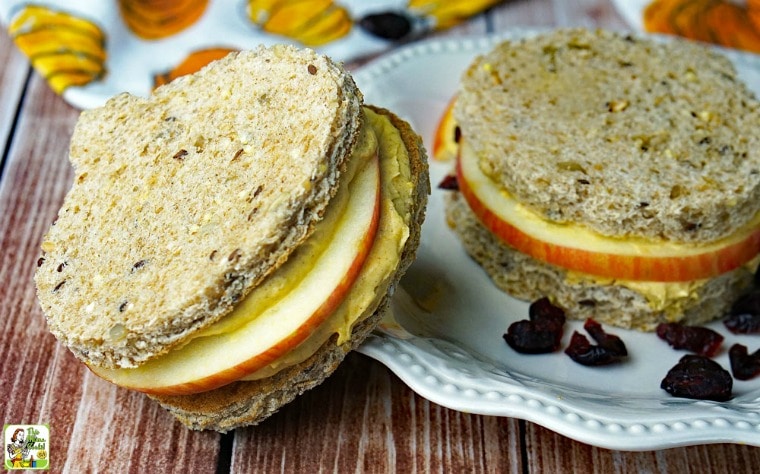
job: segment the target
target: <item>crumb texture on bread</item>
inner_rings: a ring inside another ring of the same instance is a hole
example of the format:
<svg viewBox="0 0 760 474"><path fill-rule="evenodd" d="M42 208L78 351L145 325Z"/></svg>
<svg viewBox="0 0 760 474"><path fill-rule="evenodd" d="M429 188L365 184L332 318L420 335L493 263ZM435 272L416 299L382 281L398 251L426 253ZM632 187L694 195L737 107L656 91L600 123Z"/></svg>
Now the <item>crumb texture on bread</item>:
<svg viewBox="0 0 760 474"><path fill-rule="evenodd" d="M745 266L706 281L695 284L689 291L676 291L677 295L669 295L666 301L652 301L633 284L628 286L623 282L598 282L592 278L569 276L566 270L537 260L504 244L481 224L459 192L451 192L446 198L445 206L447 222L459 238L468 254L483 268L497 287L515 297L527 301L532 301L547 296L564 309L569 318L583 320L592 317L601 323L629 329L652 331L662 322L680 322L690 325L704 324L725 314L734 300L752 284L753 271Z"/></svg>
<svg viewBox="0 0 760 474"><path fill-rule="evenodd" d="M657 41L604 31L560 30L514 42L505 42L474 61L462 79L454 113L464 138L478 152L484 172L523 202L552 221L580 223L605 235L620 236L632 235L688 242L710 241L725 236L752 218L760 209L760 109L753 93L742 83L729 59L701 46L679 40Z"/></svg>
<svg viewBox="0 0 760 474"><path fill-rule="evenodd" d="M328 340L309 358L300 363L289 366L269 377L257 380L236 382L211 391L186 396L151 396L189 428L200 430L213 430L225 432L241 426L257 424L302 393L318 385L334 371L349 351L358 347L377 325L386 311L399 280L414 260L420 239L421 227L424 220L427 200L430 188L426 153L421 139L411 128L409 124L386 109L368 106L375 113L386 116L399 133L408 154L409 162L409 175L405 181L393 184L402 194L398 197L408 200L403 217L409 229L409 234L400 255L395 272L378 288L373 301L364 311L352 328L350 338L339 344L337 332Z"/></svg>
<svg viewBox="0 0 760 474"><path fill-rule="evenodd" d="M111 99L104 107L83 112L71 140L70 159L75 169L74 183L42 244L44 261L35 275L40 302L52 332L86 363L107 367L130 367L165 352L191 332L217 321L307 238L335 192L340 175L361 126L362 97L351 78L340 65L312 51L282 45L236 53L158 89L149 99L123 94Z"/></svg>

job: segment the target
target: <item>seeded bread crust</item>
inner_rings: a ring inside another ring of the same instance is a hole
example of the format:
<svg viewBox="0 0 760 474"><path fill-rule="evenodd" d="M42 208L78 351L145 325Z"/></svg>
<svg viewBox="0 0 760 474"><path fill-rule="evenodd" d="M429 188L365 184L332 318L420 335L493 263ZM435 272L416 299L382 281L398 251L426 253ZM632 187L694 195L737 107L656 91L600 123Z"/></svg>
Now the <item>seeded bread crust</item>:
<svg viewBox="0 0 760 474"><path fill-rule="evenodd" d="M147 99L121 94L101 108L83 112L71 140L70 159L75 169L75 181L42 245L44 259L35 276L39 300L52 333L86 363L104 367L131 367L166 352L190 333L216 322L309 236L331 198L361 126L362 95L342 66L314 52L283 45L234 54L158 89Z"/></svg>
<svg viewBox="0 0 760 474"><path fill-rule="evenodd" d="M609 32L574 29L557 31L519 41L505 42L474 61L462 79L454 114L464 138L480 156L483 171L522 202L552 221L579 223L608 236L633 235L687 242L706 242L725 236L760 212L760 108L753 94L739 79L729 59L696 44L675 40L663 43Z"/></svg>
<svg viewBox="0 0 760 474"><path fill-rule="evenodd" d="M569 318L582 320L591 317L602 323L624 328L646 331L653 331L660 322L681 322L685 324L700 325L725 315L730 306L752 283L753 271L744 266L710 280L690 294L677 299L680 305L665 309L655 309L642 293L618 283L598 284L589 279L575 278L568 279L566 270L537 260L504 244L481 224L459 192L452 192L446 196L445 206L447 221L462 243L465 250L486 272L498 288L519 299L531 301L547 296L564 309Z"/></svg>
<svg viewBox="0 0 760 474"><path fill-rule="evenodd" d="M426 153L420 138L407 123L385 109L369 106L373 111L387 116L400 132L410 157L411 181L412 189L410 198L413 202L409 218L409 235L401 255L397 270L388 285L387 291L379 291L374 304L369 306L352 330L351 338L345 344L337 345L335 335L329 340L312 356L302 363L289 367L266 379L238 382L207 392L186 396L151 396L189 428L225 432L241 426L257 424L302 393L318 385L334 371L349 351L358 347L377 325L387 309L398 282L414 259L419 245L421 226L424 220L427 198L430 191Z"/></svg>

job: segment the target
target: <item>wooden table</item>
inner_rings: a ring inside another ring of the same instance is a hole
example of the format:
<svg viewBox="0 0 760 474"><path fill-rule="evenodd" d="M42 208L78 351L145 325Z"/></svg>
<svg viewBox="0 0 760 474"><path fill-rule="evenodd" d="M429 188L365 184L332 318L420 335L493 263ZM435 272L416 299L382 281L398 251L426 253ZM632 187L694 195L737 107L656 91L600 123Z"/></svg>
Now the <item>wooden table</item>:
<svg viewBox="0 0 760 474"><path fill-rule="evenodd" d="M68 143L78 112L55 95L29 66L5 34L0 34L0 219L0 327L3 341L0 347L0 419L4 423L46 423L50 424L52 472L446 472L750 472L760 467L760 449L737 445L711 445L646 452L619 452L588 446L522 420L466 414L440 407L416 395L382 365L360 354L350 354L334 376L260 425L228 434L189 431L145 396L115 387L93 376L49 334L36 301L32 279L43 233L54 217L73 176L66 157ZM454 35L499 31L514 26L581 26L623 29L627 27L606 0L527 0L509 2L445 34Z"/></svg>

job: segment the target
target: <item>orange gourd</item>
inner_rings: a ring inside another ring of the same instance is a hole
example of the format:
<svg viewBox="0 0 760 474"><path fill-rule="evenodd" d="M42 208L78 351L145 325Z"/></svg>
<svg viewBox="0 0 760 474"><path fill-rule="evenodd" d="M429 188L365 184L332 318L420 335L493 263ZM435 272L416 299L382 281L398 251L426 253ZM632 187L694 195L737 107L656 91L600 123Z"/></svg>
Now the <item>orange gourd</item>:
<svg viewBox="0 0 760 474"><path fill-rule="evenodd" d="M726 0L655 0L646 7L643 14L644 27L646 31L676 35L695 40L714 43L723 46L760 53L760 0L748 0L746 7Z"/></svg>
<svg viewBox="0 0 760 474"><path fill-rule="evenodd" d="M60 11L41 6L27 6L18 12L10 22L8 30L11 37L22 52L27 55L36 71L47 80L53 90L59 93L72 86L82 86L101 79L106 73L105 65L106 57L106 38L99 26L93 22L64 11Z"/></svg>
<svg viewBox="0 0 760 474"><path fill-rule="evenodd" d="M135 35L141 38L151 40L159 39L173 35L187 28L196 22L203 15L209 0L119 0L119 7L124 22Z"/></svg>
<svg viewBox="0 0 760 474"><path fill-rule="evenodd" d="M234 49L224 48L211 48L194 51L189 55L178 65L169 71L165 73L154 75L154 88L168 83L181 76L196 72L209 63L213 61L221 58L234 51Z"/></svg>

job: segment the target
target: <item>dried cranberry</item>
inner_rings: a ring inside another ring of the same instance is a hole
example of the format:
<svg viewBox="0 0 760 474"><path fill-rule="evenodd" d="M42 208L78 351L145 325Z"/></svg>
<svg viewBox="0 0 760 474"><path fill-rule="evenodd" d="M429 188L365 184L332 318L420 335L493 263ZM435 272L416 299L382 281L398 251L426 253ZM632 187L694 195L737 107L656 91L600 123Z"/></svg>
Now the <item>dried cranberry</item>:
<svg viewBox="0 0 760 474"><path fill-rule="evenodd" d="M518 352L526 354L538 354L555 352L559 347L555 331L539 328L533 321L521 320L510 325L506 334L504 334L504 338L508 345Z"/></svg>
<svg viewBox="0 0 760 474"><path fill-rule="evenodd" d="M724 320L724 324L732 333L739 334L760 333L760 289L754 289L738 299L733 305L728 319Z"/></svg>
<svg viewBox="0 0 760 474"><path fill-rule="evenodd" d="M508 345L518 352L528 354L537 354L553 352L559 349L561 343L563 327L565 322L564 310L552 304L548 298L543 298L532 303L529 309L530 320L521 320L510 325L504 338Z"/></svg>
<svg viewBox="0 0 760 474"><path fill-rule="evenodd" d="M748 354L748 350L746 346L736 343L729 350L729 357L732 373L735 378L739 380L749 380L760 375L760 348L752 354Z"/></svg>
<svg viewBox="0 0 760 474"><path fill-rule="evenodd" d="M561 331L566 321L565 313L562 308L551 303L550 299L545 297L531 303L529 307L529 317L531 321L544 327L556 331Z"/></svg>
<svg viewBox="0 0 760 474"><path fill-rule="evenodd" d="M751 334L760 333L760 266L757 267L754 277L754 284L755 288L742 296L732 305L728 318L723 321L728 330L735 334Z"/></svg>
<svg viewBox="0 0 760 474"><path fill-rule="evenodd" d="M741 296L732 306L731 310L731 314L742 314L746 313L753 314L760 314L760 288L755 288Z"/></svg>
<svg viewBox="0 0 760 474"><path fill-rule="evenodd" d="M661 387L673 396L694 399L720 401L725 401L731 398L733 380L730 373L724 369L721 365L707 357L698 355L684 355L674 367L670 369L661 383Z"/></svg>
<svg viewBox="0 0 760 474"><path fill-rule="evenodd" d="M625 345L619 337L615 335L606 333L600 324L589 317L584 324L584 329L589 333L599 346L603 348L615 356L622 357L627 356L627 350Z"/></svg>
<svg viewBox="0 0 760 474"><path fill-rule="evenodd" d="M593 346L585 336L576 331L572 336L569 346L566 348L565 353L578 363L589 366L607 365L608 364L619 362L621 358L627 356L627 350L624 343L618 336L606 333L600 324L591 318L588 318L584 324L584 327L598 344Z"/></svg>
<svg viewBox="0 0 760 474"><path fill-rule="evenodd" d="M458 180L456 175L447 175L438 185L439 189L446 190L459 191L459 185Z"/></svg>
<svg viewBox="0 0 760 474"><path fill-rule="evenodd" d="M689 326L673 322L675 323L662 323L657 326L656 331L657 335L675 349L684 349L703 356L712 357L718 353L724 339L722 335L708 328L693 326Z"/></svg>
<svg viewBox="0 0 760 474"><path fill-rule="evenodd" d="M611 364L619 361L619 357L615 355L604 347L597 345L591 345L588 339L581 333L574 331L569 346L565 349L565 353L574 361L587 366L595 366Z"/></svg>
<svg viewBox="0 0 760 474"><path fill-rule="evenodd" d="M724 324L728 330L735 334L751 334L760 333L760 315L744 314L740 314L736 315L733 315L724 320Z"/></svg>

